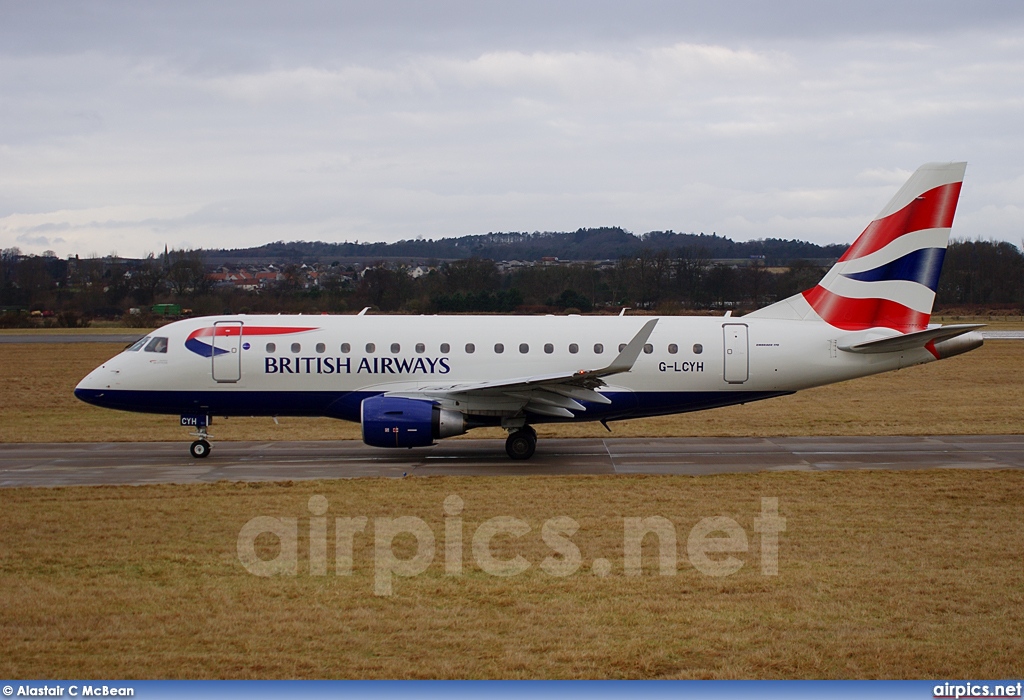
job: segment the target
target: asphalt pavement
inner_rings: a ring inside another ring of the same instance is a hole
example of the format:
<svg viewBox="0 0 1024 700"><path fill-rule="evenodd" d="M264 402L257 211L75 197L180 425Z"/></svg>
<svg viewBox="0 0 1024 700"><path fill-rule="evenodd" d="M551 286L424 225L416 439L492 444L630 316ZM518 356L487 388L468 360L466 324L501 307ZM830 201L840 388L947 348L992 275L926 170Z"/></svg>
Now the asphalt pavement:
<svg viewBox="0 0 1024 700"><path fill-rule="evenodd" d="M675 474L695 476L766 471L824 471L858 469L1024 469L1024 435L961 436L597 439L542 439L532 460L515 462L505 455L503 440L446 440L433 447L397 451L373 448L356 441L264 442L215 442L209 458L191 459L187 443L25 443L0 445L0 487L175 483L207 483L219 481L267 481L436 475L496 476L529 475Z"/></svg>

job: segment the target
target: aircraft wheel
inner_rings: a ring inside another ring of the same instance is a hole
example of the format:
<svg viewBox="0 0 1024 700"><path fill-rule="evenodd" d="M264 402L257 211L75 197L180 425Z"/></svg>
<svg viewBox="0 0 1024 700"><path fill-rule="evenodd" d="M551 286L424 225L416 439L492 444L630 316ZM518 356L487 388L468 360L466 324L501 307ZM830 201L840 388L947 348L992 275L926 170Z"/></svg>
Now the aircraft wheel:
<svg viewBox="0 0 1024 700"><path fill-rule="evenodd" d="M210 443L205 440L197 440L190 444L189 450L192 457L199 459L207 457L209 455L211 448Z"/></svg>
<svg viewBox="0 0 1024 700"><path fill-rule="evenodd" d="M531 458L535 451L537 439L534 431L530 430L520 429L510 434L506 442L506 451L509 457L514 460L525 460Z"/></svg>

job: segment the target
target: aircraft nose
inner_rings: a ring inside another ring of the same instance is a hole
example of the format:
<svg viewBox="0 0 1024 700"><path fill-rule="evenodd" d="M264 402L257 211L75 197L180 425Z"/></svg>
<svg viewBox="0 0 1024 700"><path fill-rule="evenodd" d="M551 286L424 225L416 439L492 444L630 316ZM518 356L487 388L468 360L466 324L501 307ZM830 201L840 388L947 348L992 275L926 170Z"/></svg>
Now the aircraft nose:
<svg viewBox="0 0 1024 700"><path fill-rule="evenodd" d="M98 406L106 406L104 399L106 392L116 387L119 370L113 369L106 364L97 368L80 381L74 390L74 395L80 400Z"/></svg>
<svg viewBox="0 0 1024 700"><path fill-rule="evenodd" d="M85 388L80 385L75 388L74 393L75 397L83 402L95 405L102 406L103 392L98 390Z"/></svg>

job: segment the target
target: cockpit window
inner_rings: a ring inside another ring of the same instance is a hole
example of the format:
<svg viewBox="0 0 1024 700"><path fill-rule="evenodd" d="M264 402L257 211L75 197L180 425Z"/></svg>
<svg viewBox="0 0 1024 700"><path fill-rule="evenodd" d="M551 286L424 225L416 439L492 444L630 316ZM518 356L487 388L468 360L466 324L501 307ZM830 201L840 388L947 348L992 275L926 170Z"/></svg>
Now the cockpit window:
<svg viewBox="0 0 1024 700"><path fill-rule="evenodd" d="M126 349L126 351L136 352L140 350L149 342L150 338L147 336L140 339Z"/></svg>
<svg viewBox="0 0 1024 700"><path fill-rule="evenodd" d="M166 337L154 337L145 348L145 352L167 353L168 341Z"/></svg>

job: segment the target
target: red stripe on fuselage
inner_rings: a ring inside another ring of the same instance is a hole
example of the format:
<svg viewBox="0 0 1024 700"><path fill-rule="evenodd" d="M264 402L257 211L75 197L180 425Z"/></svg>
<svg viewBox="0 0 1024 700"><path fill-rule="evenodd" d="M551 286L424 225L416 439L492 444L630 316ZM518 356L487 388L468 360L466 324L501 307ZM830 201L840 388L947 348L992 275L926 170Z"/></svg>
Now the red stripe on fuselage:
<svg viewBox="0 0 1024 700"><path fill-rule="evenodd" d="M217 325L219 326L202 328L194 331L188 336L187 340L217 336L222 337L228 337L238 335L240 331L242 336L278 335L304 332L318 329L313 327L300 327L296 328L225 325Z"/></svg>
<svg viewBox="0 0 1024 700"><path fill-rule="evenodd" d="M904 234L927 229L951 228L962 183L956 182L935 188L921 195L902 209L890 215L872 222L842 256L838 262L860 258L881 249Z"/></svg>
<svg viewBox="0 0 1024 700"><path fill-rule="evenodd" d="M834 294L819 285L802 293L804 297L821 318L831 325L846 330L859 330L875 327L885 327L904 332L922 330L927 327L931 315L922 313L891 300L878 298L861 299L844 297Z"/></svg>
<svg viewBox="0 0 1024 700"><path fill-rule="evenodd" d="M242 335L277 335L284 334L305 332L319 329L312 327L286 328L273 327L242 326Z"/></svg>

